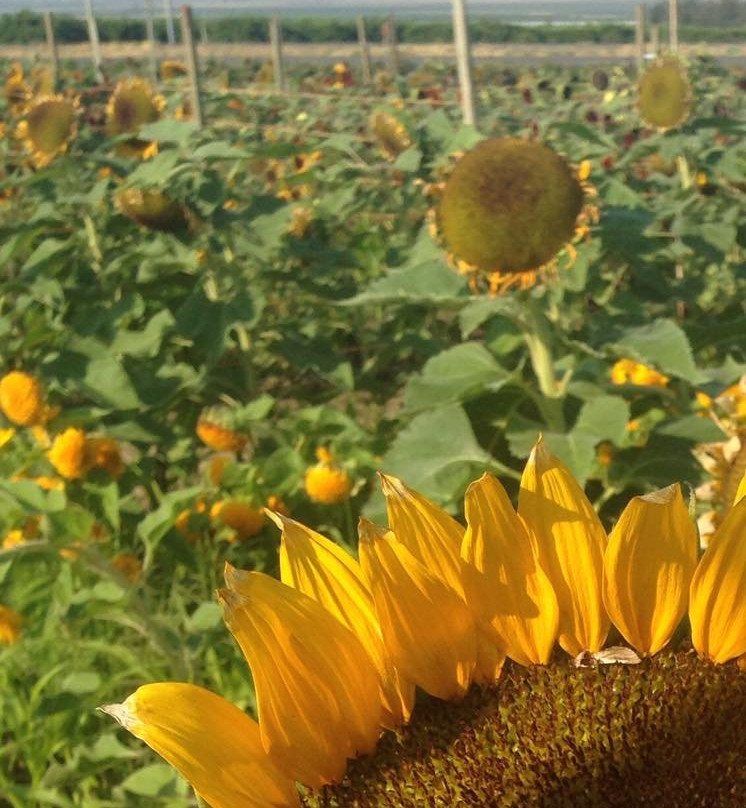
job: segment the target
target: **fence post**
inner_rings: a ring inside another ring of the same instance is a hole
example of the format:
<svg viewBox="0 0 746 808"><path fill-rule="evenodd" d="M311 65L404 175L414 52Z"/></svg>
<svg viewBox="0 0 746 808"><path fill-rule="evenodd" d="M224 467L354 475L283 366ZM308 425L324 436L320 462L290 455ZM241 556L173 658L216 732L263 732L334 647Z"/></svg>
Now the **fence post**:
<svg viewBox="0 0 746 808"><path fill-rule="evenodd" d="M209 40L208 35L206 23L203 19L200 22L200 35L201 43L205 45L209 44Z"/></svg>
<svg viewBox="0 0 746 808"><path fill-rule="evenodd" d="M669 48L672 53L678 53L678 0L669 0L669 11L668 15L669 19Z"/></svg>
<svg viewBox="0 0 746 808"><path fill-rule="evenodd" d="M166 25L167 41L169 45L175 44L175 30L173 18L173 10L171 0L163 0L163 13Z"/></svg>
<svg viewBox="0 0 746 808"><path fill-rule="evenodd" d="M654 57L658 56L660 48L660 27L657 23L651 26L650 49L651 52Z"/></svg>
<svg viewBox="0 0 746 808"><path fill-rule="evenodd" d="M286 86L282 47L282 34L280 17L272 16L269 22L269 30L271 47L273 71L274 80L276 88L281 91L285 90Z"/></svg>
<svg viewBox="0 0 746 808"><path fill-rule="evenodd" d="M153 9L151 0L145 0L145 11L146 15L145 19L146 33L149 49L149 68L152 81L154 85L158 80L158 71L156 51L155 28L154 29Z"/></svg>
<svg viewBox="0 0 746 808"><path fill-rule="evenodd" d="M59 74L59 65L58 54L55 39L53 24L52 13L46 10L43 15L44 25L48 50L51 66L53 87L56 88Z"/></svg>
<svg viewBox="0 0 746 808"><path fill-rule="evenodd" d="M92 60L96 81L100 83L104 83L105 79L102 67L102 58L98 30L96 21L93 11L92 0L85 0L86 16L89 38L91 44Z"/></svg>
<svg viewBox="0 0 746 808"><path fill-rule="evenodd" d="M461 97L461 105L464 124L474 125L475 119L473 89L472 64L469 41L465 5L465 0L453 0L453 23L458 75Z"/></svg>
<svg viewBox="0 0 746 808"><path fill-rule="evenodd" d="M639 74L644 70L645 52L645 5L639 2L635 7L635 34L636 54L637 68Z"/></svg>
<svg viewBox="0 0 746 808"><path fill-rule="evenodd" d="M198 128L202 128L203 122L197 56L193 37L191 8L187 5L181 5L181 27L182 39L184 46L189 77L191 85L191 95L193 111L193 118Z"/></svg>
<svg viewBox="0 0 746 808"><path fill-rule="evenodd" d="M389 70L394 77L398 76L400 69L399 52L398 52L395 21L393 15L389 15L383 23L381 31L383 44L387 47L387 55Z"/></svg>
<svg viewBox="0 0 746 808"><path fill-rule="evenodd" d="M357 35L361 61L363 80L364 84L370 84L372 80L372 76L370 60L370 56L366 33L364 16L357 16L356 25L357 23Z"/></svg>

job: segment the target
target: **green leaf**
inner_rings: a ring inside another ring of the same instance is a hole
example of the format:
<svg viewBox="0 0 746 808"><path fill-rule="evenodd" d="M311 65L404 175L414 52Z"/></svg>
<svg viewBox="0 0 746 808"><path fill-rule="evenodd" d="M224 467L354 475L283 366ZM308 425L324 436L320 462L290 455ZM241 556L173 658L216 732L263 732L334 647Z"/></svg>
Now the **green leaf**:
<svg viewBox="0 0 746 808"><path fill-rule="evenodd" d="M174 317L167 309L163 309L153 316L141 330L124 330L119 331L111 345L111 351L116 354L120 354L132 356L155 357L158 353L164 336L172 327L174 323Z"/></svg>
<svg viewBox="0 0 746 808"><path fill-rule="evenodd" d="M216 141L202 145L195 150L191 156L196 160L213 160L236 159L245 159L250 157L250 153L245 150L236 147L225 141Z"/></svg>
<svg viewBox="0 0 746 808"><path fill-rule="evenodd" d="M659 319L647 325L626 329L614 347L618 353L644 363L653 365L665 373L680 377L691 383L696 383L706 378L696 367L688 339L682 329L671 320Z"/></svg>
<svg viewBox="0 0 746 808"><path fill-rule="evenodd" d="M71 693L79 695L95 692L101 685L101 679L99 675L93 672L75 672L68 675L63 681L60 688L65 692Z"/></svg>
<svg viewBox="0 0 746 808"><path fill-rule="evenodd" d="M376 302L381 303L427 302L436 303L457 302L467 294L466 284L463 278L448 267L443 260L434 260L416 265L392 269L383 277L374 281L366 290L352 298L343 301L341 305L365 305Z"/></svg>
<svg viewBox="0 0 746 808"><path fill-rule="evenodd" d="M222 609L217 603L211 602L206 602L199 605L186 622L188 631L195 633L199 633L215 627L221 623L223 614Z"/></svg>
<svg viewBox="0 0 746 808"><path fill-rule="evenodd" d="M627 425L630 416L629 405L620 397L604 395L593 399L585 403L582 409L573 429L573 434L583 433L594 439L594 444L606 439L617 445L621 445L627 436Z"/></svg>
<svg viewBox="0 0 746 808"><path fill-rule="evenodd" d="M197 125L191 121L181 121L164 119L159 121L148 124L140 128L139 137L145 140L154 140L160 143L170 142L182 146L186 146L191 138L198 130Z"/></svg>
<svg viewBox="0 0 746 808"><path fill-rule="evenodd" d="M725 433L709 418L694 414L662 423L656 427L655 432L658 434L687 440L693 443L701 443L720 442L727 439Z"/></svg>
<svg viewBox="0 0 746 808"><path fill-rule="evenodd" d="M412 147L400 153L394 163L394 168L398 169L404 172L414 172L419 169L422 158L422 153L419 149Z"/></svg>
<svg viewBox="0 0 746 808"><path fill-rule="evenodd" d="M468 417L460 406L453 405L418 415L398 434L382 463L383 470L401 477L407 484L440 503L454 503L462 494L467 484L482 470L491 465L491 458L477 443Z"/></svg>
<svg viewBox="0 0 746 808"><path fill-rule="evenodd" d="M156 797L174 784L176 776L175 771L168 764L156 763L145 767L136 771L125 779L121 785L123 789L139 796L148 797Z"/></svg>
<svg viewBox="0 0 746 808"><path fill-rule="evenodd" d="M26 480L13 481L0 478L0 496L5 495L17 504L31 511L49 513L62 511L66 505L66 497L63 491L53 490L47 491L41 488L34 482Z"/></svg>
<svg viewBox="0 0 746 808"><path fill-rule="evenodd" d="M420 376L411 377L405 391L405 411L411 412L459 401L464 401L486 390L497 390L508 380L509 374L480 343L468 342L446 350L428 360Z"/></svg>

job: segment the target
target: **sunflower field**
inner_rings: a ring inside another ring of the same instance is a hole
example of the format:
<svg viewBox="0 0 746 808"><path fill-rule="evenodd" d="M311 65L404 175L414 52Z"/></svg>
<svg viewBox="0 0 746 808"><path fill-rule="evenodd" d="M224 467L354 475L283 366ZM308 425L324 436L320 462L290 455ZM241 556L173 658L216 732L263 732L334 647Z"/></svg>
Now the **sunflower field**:
<svg viewBox="0 0 746 808"><path fill-rule="evenodd" d="M462 125L455 69L444 61L410 66L397 77L380 70L366 86L355 65L291 65L288 93L273 92L270 64L203 65L204 127L193 122L190 91L182 64L164 61L156 85L137 64L118 64L106 86L72 62L55 78L43 64L5 63L0 108L0 808L249 808L295 806L605 806L637 804L729 806L746 805L743 724L746 714L746 560L746 454L746 72L702 58L686 63L668 57L639 79L632 68L476 66L477 126ZM581 534L555 569L540 550L553 525L578 523ZM510 559L495 576L515 600L498 608L481 577L493 569L492 552ZM628 720L636 756L620 765L616 731ZM613 711L609 746L596 739L595 711ZM660 737L674 750L646 780ZM168 762L95 709L101 705ZM656 540L648 551L624 542L637 534ZM478 762L493 745L494 781ZM640 703L657 741L638 723Z"/></svg>

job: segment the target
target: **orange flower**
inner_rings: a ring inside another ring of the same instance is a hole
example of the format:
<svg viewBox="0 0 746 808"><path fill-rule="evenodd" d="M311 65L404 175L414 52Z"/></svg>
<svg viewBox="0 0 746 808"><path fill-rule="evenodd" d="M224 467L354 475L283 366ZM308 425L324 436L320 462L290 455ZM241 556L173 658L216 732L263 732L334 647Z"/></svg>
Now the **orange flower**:
<svg viewBox="0 0 746 808"><path fill-rule="evenodd" d="M20 637L23 618L16 612L8 607L0 605L0 645L5 644L9 645L15 643Z"/></svg>
<svg viewBox="0 0 746 808"><path fill-rule="evenodd" d="M245 540L257 534L264 524L265 518L263 512L250 506L247 502L237 499L217 501L212 507L210 513L212 520L232 529L235 533L231 540Z"/></svg>
<svg viewBox="0 0 746 808"><path fill-rule="evenodd" d="M0 378L0 407L9 420L20 426L31 426L40 421L44 408L41 386L37 380L24 372L13 371Z"/></svg>
<svg viewBox="0 0 746 808"><path fill-rule="evenodd" d="M88 443L84 432L74 427L68 427L65 431L57 436L47 454L49 460L59 474L66 479L77 479L83 476L89 468Z"/></svg>
<svg viewBox="0 0 746 808"><path fill-rule="evenodd" d="M31 481L35 483L41 488L45 490L64 490L65 485L63 480L50 476L41 475L34 478L30 478Z"/></svg>
<svg viewBox="0 0 746 808"><path fill-rule="evenodd" d="M304 482L306 492L310 499L321 504L337 504L348 497L352 486L352 482L348 473L336 463L334 456L326 448L317 448L316 455L319 462L307 469Z"/></svg>
<svg viewBox="0 0 746 808"><path fill-rule="evenodd" d="M280 497L275 495L270 495L267 499L266 504L266 508L271 511L279 514L283 516L290 516L290 509Z"/></svg>
<svg viewBox="0 0 746 808"><path fill-rule="evenodd" d="M611 369L611 378L612 384L618 385L631 384L642 386L664 387L668 384L669 378L648 366L630 359L624 358L617 361Z"/></svg>
<svg viewBox="0 0 746 808"><path fill-rule="evenodd" d="M247 442L247 437L236 432L204 418L200 418L196 427L196 433L202 442L210 448L216 451L241 451Z"/></svg>
<svg viewBox="0 0 746 808"><path fill-rule="evenodd" d="M25 542L26 540L23 530L15 528L9 531L5 536L2 543L2 549L10 549Z"/></svg>
<svg viewBox="0 0 746 808"><path fill-rule="evenodd" d="M139 558L132 554L128 553L119 553L111 561L113 567L123 574L129 582L134 583L139 580L142 570L142 564Z"/></svg>
<svg viewBox="0 0 746 808"><path fill-rule="evenodd" d="M112 438L104 437L95 437L88 440L87 444L88 460L91 467L102 468L109 472L112 477L117 478L121 475L124 467L118 442Z"/></svg>

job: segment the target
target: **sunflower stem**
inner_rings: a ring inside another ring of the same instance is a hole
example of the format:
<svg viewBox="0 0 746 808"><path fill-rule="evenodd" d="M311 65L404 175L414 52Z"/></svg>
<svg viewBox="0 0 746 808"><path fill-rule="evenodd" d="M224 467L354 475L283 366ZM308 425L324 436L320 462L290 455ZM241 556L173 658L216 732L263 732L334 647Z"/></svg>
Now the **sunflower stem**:
<svg viewBox="0 0 746 808"><path fill-rule="evenodd" d="M529 353L530 360L542 395L537 396L536 400L549 427L556 431L564 431L565 425L563 407L564 386L557 381L551 349L551 338L546 317L542 313L533 299L528 298L525 302L525 316L522 320L523 333Z"/></svg>

